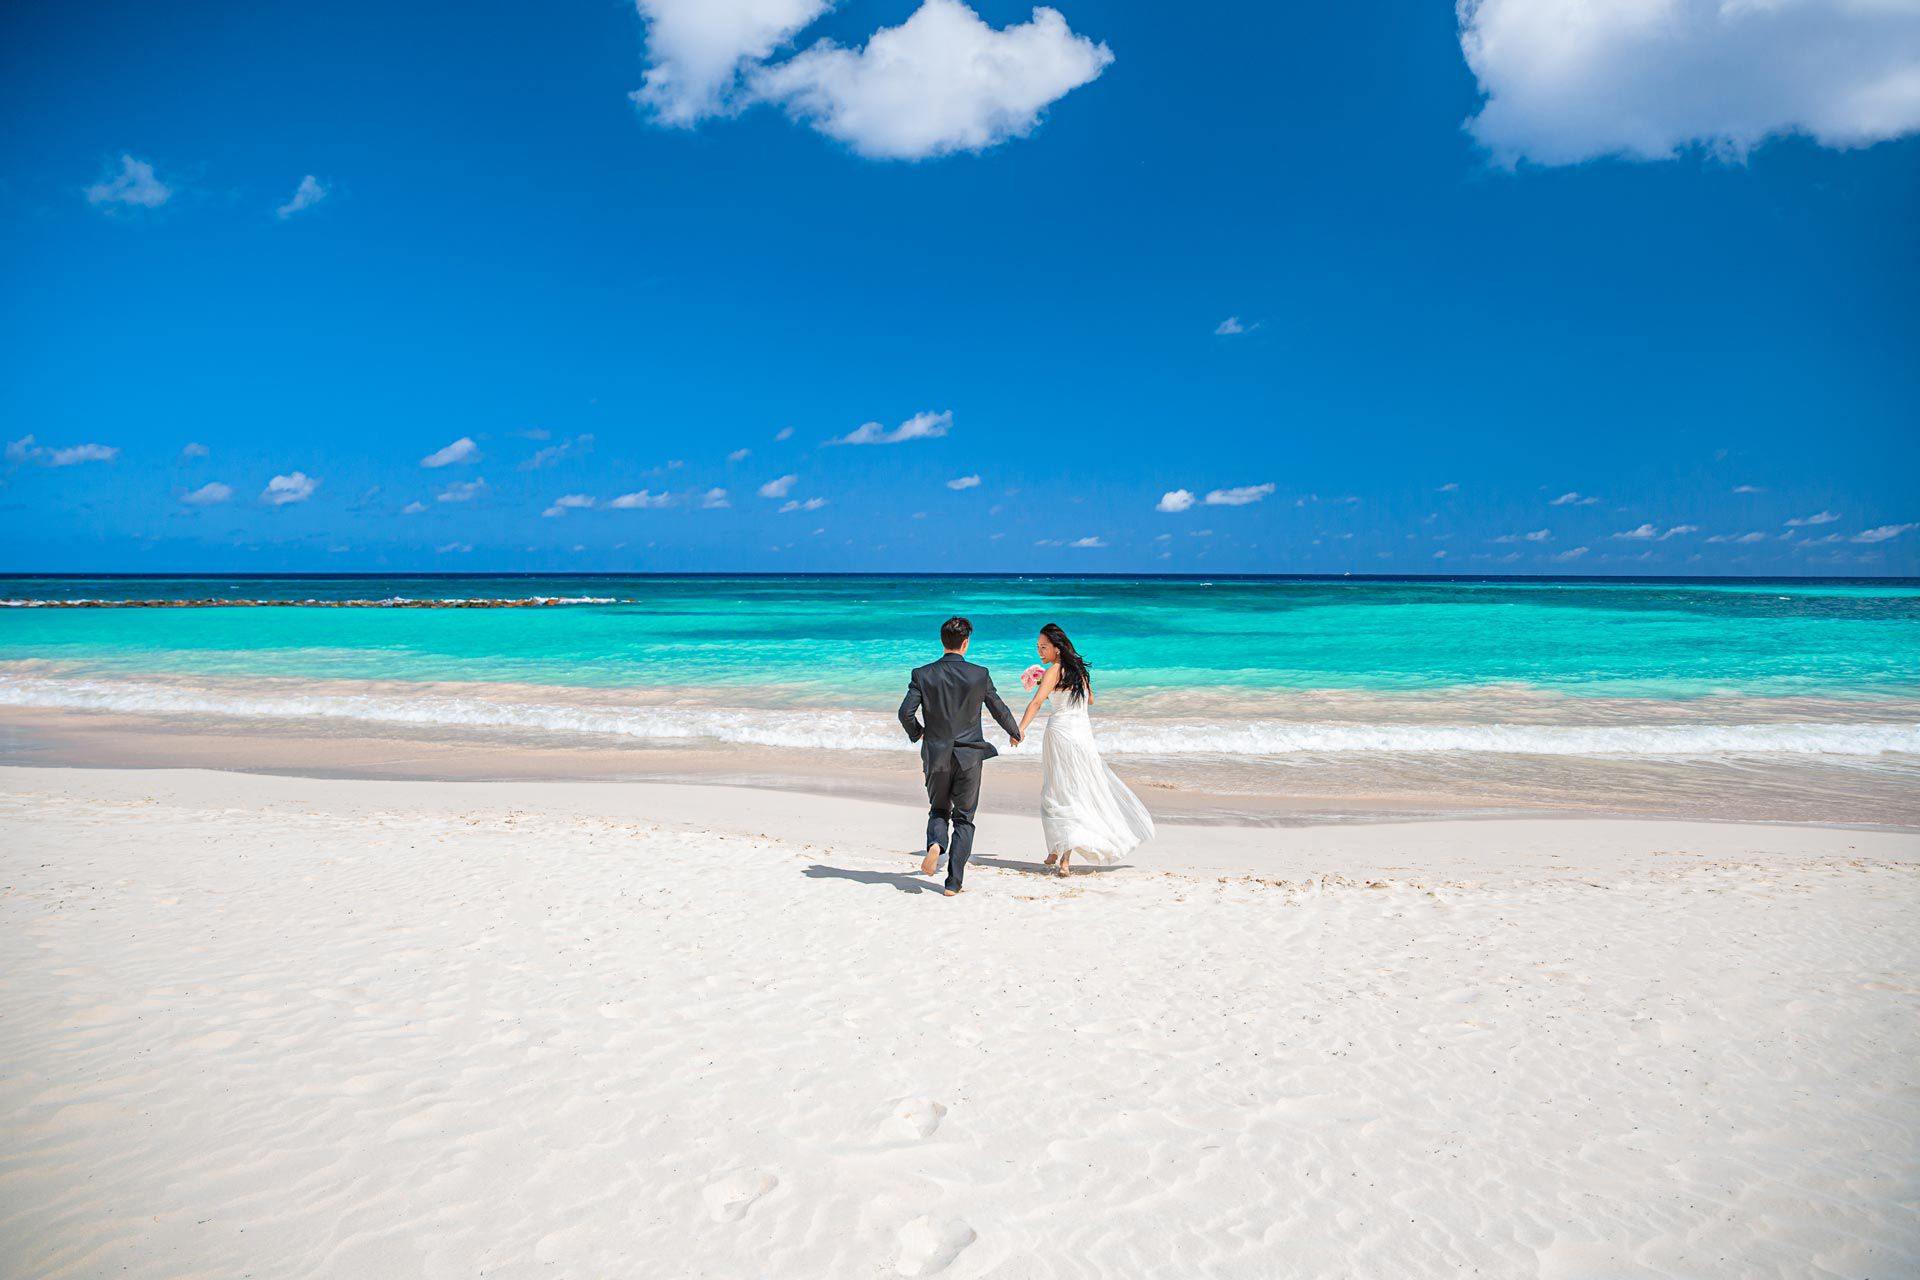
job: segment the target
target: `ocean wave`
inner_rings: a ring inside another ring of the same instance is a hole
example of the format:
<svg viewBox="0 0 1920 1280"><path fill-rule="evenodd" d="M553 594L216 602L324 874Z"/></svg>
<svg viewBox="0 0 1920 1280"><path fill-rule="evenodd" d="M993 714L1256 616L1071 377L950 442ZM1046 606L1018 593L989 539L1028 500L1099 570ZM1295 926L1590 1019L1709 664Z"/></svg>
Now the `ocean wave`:
<svg viewBox="0 0 1920 1280"><path fill-rule="evenodd" d="M494 729L669 742L706 741L809 750L909 750L893 718L877 713L697 707L649 707L500 701L485 698L320 692L289 694L210 690L141 682L29 677L0 679L0 706L156 715L357 722L469 729ZM1096 735L1105 750L1116 755L1154 756L1433 755L1484 753L1542 756L1619 756L1681 758L1770 755L1878 756L1889 753L1920 754L1920 724L1781 723L1622 725L1319 723L1256 720L1214 723L1114 720L1101 723Z"/></svg>
<svg viewBox="0 0 1920 1280"><path fill-rule="evenodd" d="M38 609L240 608L416 608L420 609L463 608L525 608L576 605L601 605L627 602L618 597L566 596L444 598L395 597L364 599L172 598L130 599L84 598L72 599L0 599L0 607Z"/></svg>

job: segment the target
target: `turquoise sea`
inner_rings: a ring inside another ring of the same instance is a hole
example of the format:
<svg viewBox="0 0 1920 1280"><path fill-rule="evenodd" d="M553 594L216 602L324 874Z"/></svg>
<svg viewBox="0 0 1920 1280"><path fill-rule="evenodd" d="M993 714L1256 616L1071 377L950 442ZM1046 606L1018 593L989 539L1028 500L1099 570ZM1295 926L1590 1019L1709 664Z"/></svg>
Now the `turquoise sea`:
<svg viewBox="0 0 1920 1280"><path fill-rule="evenodd" d="M950 613L966 614L976 626L973 656L993 668L1016 711L1036 629L1049 620L1064 626L1095 665L1098 731L1109 754L1252 792L1300 778L1261 767L1335 763L1343 779L1392 761L1470 757L1814 763L1920 782L1920 582L964 577L516 577L0 578L0 711L56 711L338 731L357 723L385 732L453 732L625 748L670 745L749 751L901 752L906 746L891 716L910 667L938 655L937 626ZM410 602L499 604L546 600L538 607L405 607ZM206 601L268 601L268 607L209 607Z"/></svg>

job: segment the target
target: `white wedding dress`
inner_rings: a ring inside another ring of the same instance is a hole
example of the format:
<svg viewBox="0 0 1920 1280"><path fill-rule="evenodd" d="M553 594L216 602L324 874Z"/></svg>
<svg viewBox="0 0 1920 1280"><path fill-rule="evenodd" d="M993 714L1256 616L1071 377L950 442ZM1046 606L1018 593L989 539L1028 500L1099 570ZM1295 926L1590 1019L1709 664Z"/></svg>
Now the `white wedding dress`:
<svg viewBox="0 0 1920 1280"><path fill-rule="evenodd" d="M1155 835L1151 814L1133 793L1104 763L1093 738L1087 702L1056 690L1042 743L1043 781L1040 806L1044 838L1050 855L1069 853L1076 859L1092 863L1113 863Z"/></svg>

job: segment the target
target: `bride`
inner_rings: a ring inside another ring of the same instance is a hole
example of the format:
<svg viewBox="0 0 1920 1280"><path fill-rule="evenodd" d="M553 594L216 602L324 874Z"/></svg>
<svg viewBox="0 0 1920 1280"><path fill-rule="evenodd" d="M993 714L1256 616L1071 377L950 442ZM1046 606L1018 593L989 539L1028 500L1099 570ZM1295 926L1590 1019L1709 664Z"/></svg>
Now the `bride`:
<svg viewBox="0 0 1920 1280"><path fill-rule="evenodd" d="M1060 626L1049 622L1041 631L1035 648L1046 669L1020 722L1021 738L1048 697L1057 695L1042 745L1043 783L1040 803L1043 832L1048 849L1046 866L1058 866L1057 875L1069 875L1069 859L1077 854L1090 863L1112 863L1154 836L1153 820L1140 801L1103 762L1092 736L1089 712L1092 696L1088 666Z"/></svg>

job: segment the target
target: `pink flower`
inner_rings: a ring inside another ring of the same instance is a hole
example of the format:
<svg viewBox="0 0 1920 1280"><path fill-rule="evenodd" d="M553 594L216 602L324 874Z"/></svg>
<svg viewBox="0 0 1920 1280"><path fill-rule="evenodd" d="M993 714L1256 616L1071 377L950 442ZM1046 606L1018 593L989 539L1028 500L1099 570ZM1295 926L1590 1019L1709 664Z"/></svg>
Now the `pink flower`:
<svg viewBox="0 0 1920 1280"><path fill-rule="evenodd" d="M1031 666L1022 673L1021 682L1023 688L1030 691L1034 689L1044 677L1046 669L1043 665L1036 664Z"/></svg>

